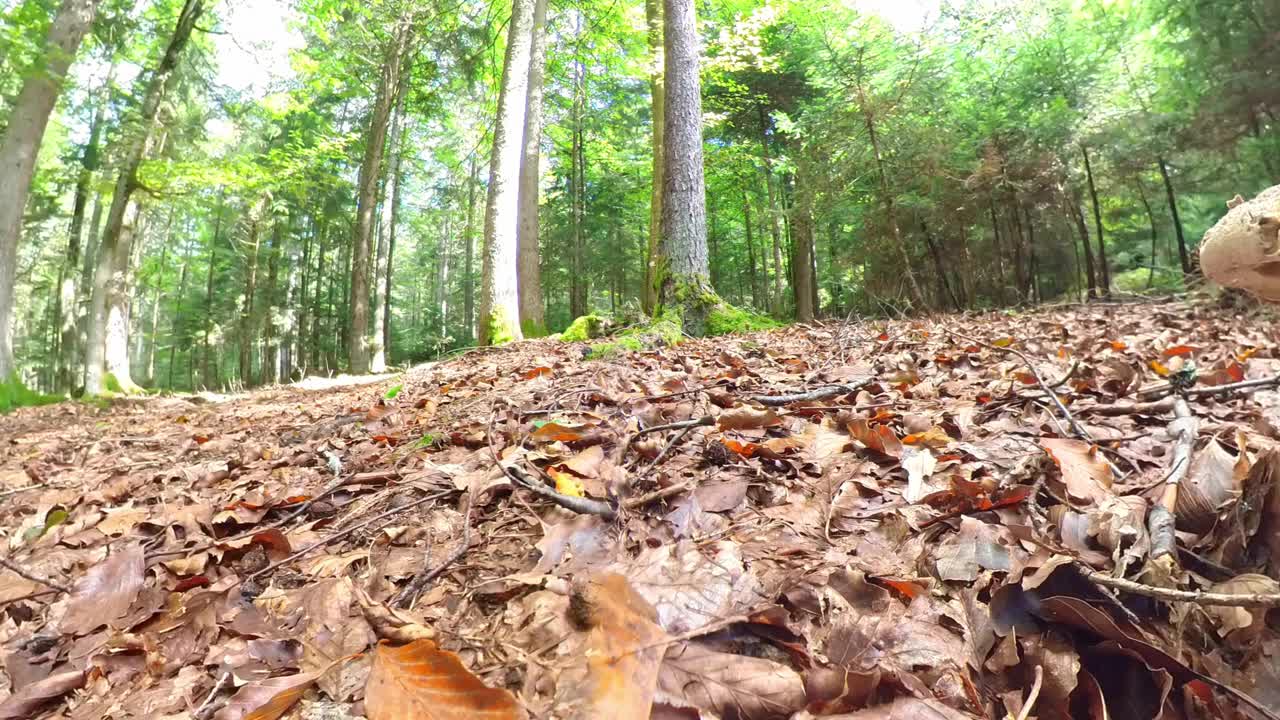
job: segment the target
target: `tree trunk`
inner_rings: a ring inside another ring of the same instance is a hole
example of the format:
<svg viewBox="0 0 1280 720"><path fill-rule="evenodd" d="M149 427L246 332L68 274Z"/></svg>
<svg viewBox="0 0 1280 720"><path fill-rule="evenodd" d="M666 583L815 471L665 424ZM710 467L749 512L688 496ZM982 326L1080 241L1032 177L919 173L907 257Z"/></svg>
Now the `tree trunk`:
<svg viewBox="0 0 1280 720"><path fill-rule="evenodd" d="M1156 256L1157 252L1158 230L1153 211L1144 189L1140 180L1135 183L1137 188L1140 200L1142 204L1149 223L1150 231L1151 245L1148 269L1148 277L1146 286L1149 290L1153 285L1157 260Z"/></svg>
<svg viewBox="0 0 1280 720"><path fill-rule="evenodd" d="M547 10L547 0L535 0L523 137L522 160L520 170L517 279L518 285L520 317L523 334L527 337L540 337L547 334L541 278L539 243L539 204L540 162L542 131L543 82L546 59L545 21Z"/></svg>
<svg viewBox="0 0 1280 720"><path fill-rule="evenodd" d="M585 246L583 232L585 214L585 161L583 128L585 109L585 67L580 58L575 58L573 69L572 127L571 158L571 237L572 241L570 291L570 315L575 318L589 313L589 279L585 270ZM579 41L583 33L582 16L579 12L575 38ZM580 47L580 42L575 42L575 47Z"/></svg>
<svg viewBox="0 0 1280 720"><path fill-rule="evenodd" d="M407 138L407 125L402 119L401 136L398 141L398 151L395 157L394 170L396 181L391 197L391 215L388 231L386 265L382 295L382 347L386 357L391 358L392 336L392 294L394 270L394 256L396 245L398 224L403 186L403 180L400 175L405 142Z"/></svg>
<svg viewBox="0 0 1280 720"><path fill-rule="evenodd" d="M17 250L22 228L22 220L39 150L47 124L69 67L96 11L97 0L63 0L49 28L40 67L29 67L21 90L11 106L0 147L0 383L8 381L16 372L13 343L13 316Z"/></svg>
<svg viewBox="0 0 1280 720"><path fill-rule="evenodd" d="M890 187L873 115L869 108L865 107L865 98L860 98L864 105L863 109L865 126L868 131L868 138L872 147L884 206L891 236L899 255L911 300L917 309L928 310L928 306L917 281L898 221L896 205L894 200L895 194Z"/></svg>
<svg viewBox="0 0 1280 720"><path fill-rule="evenodd" d="M202 0L186 0L164 53L148 81L139 114L138 126L126 142L120 156L119 171L103 235L93 292L85 354L85 394L100 395L103 389L103 367L104 353L118 391L129 392L137 390L128 373L127 352L122 366L119 357L112 358L105 346L107 338L122 335L127 342L128 264L132 249L133 227L126 215L138 216L139 209L130 210L134 190L138 187L137 172L148 146L161 104L174 82L177 63L204 8ZM111 311L107 309L110 296Z"/></svg>
<svg viewBox="0 0 1280 720"><path fill-rule="evenodd" d="M702 119L699 72L699 49L694 0L664 0L664 42L666 93L664 108L664 167L660 253L655 276L659 282L659 314L678 313L685 331L697 337L705 333L707 315L712 308L706 300L710 292L706 230L705 189L701 124Z"/></svg>
<svg viewBox="0 0 1280 720"><path fill-rule="evenodd" d="M370 335L370 300L371 280L370 263L378 189L390 117L401 89L404 60L411 39L411 25L407 17L397 20L395 33L383 58L357 183L357 209L351 251L350 300L350 320L347 331L348 360L352 374L369 373L371 360Z"/></svg>
<svg viewBox="0 0 1280 720"><path fill-rule="evenodd" d="M1089 156L1087 146L1081 145L1085 165L1087 182L1091 199L1097 235L1098 260L1103 297L1110 297L1110 277L1106 251L1104 231L1099 200L1096 189Z"/></svg>
<svg viewBox="0 0 1280 720"><path fill-rule="evenodd" d="M404 121L404 97L407 84L401 81L397 86L389 138L389 160L385 178L372 283L373 287L373 327L368 344L370 348L370 371L374 373L384 373L387 367L387 335L386 328L389 300L389 245L394 235L395 201L399 188L399 176L401 165L403 125Z"/></svg>
<svg viewBox="0 0 1280 720"><path fill-rule="evenodd" d="M1012 239L1014 243L1014 259L1017 302L1026 302L1028 293L1027 289L1029 276L1027 269L1029 263L1026 248L1027 243L1022 224L1019 206L1015 195L1011 194L1010 201L1010 214L1015 235Z"/></svg>
<svg viewBox="0 0 1280 720"><path fill-rule="evenodd" d="M993 198L989 198L989 209L993 232L993 237L996 274L995 290L997 303L1002 306L1006 304L1005 291L1005 281L1004 252L1000 228Z"/></svg>
<svg viewBox="0 0 1280 720"><path fill-rule="evenodd" d="M1027 293L1033 303L1043 302L1039 276L1038 256L1035 243L1035 229L1032 216L1032 207L1029 202L1024 208L1024 225L1026 229L1026 237L1028 257L1028 280Z"/></svg>
<svg viewBox="0 0 1280 720"><path fill-rule="evenodd" d="M1162 155L1158 161L1164 185L1166 196L1174 227L1181 267L1185 278L1192 276L1195 271L1191 262L1185 237L1177 206L1175 193L1166 161Z"/></svg>
<svg viewBox="0 0 1280 720"><path fill-rule="evenodd" d="M1079 190L1073 188L1071 200L1071 210L1084 252L1084 262L1087 279L1087 299L1092 300L1097 299L1097 278L1094 268L1094 263L1088 228L1081 207L1083 201Z"/></svg>
<svg viewBox="0 0 1280 720"><path fill-rule="evenodd" d="M267 253L267 281L263 292L266 303L262 319L262 330L264 351L260 369L260 384L267 385L279 382L280 378L281 346L283 309L278 301L278 288L279 257L282 250L283 238L282 228L287 227L287 219L274 218L269 247ZM287 296L284 305L288 307Z"/></svg>
<svg viewBox="0 0 1280 720"><path fill-rule="evenodd" d="M960 300L952 289L948 280L944 261L940 250L927 225L926 221L922 219L920 223L922 232L931 257L934 263L938 279L940 299L945 298L949 299L957 312L963 311Z"/></svg>
<svg viewBox="0 0 1280 720"><path fill-rule="evenodd" d="M184 308L183 303L187 286L192 244L187 243L184 251L180 274L179 284L175 298L175 310L170 322L168 370L166 385L171 391L174 387L174 377L176 362L176 353L179 343L179 335L184 323ZM192 390L190 369L194 364L194 353L189 341L184 343L188 351L188 389Z"/></svg>
<svg viewBox="0 0 1280 720"><path fill-rule="evenodd" d="M250 211L247 246L247 254L243 295L239 319L239 378L243 388L253 386L252 365L252 348L256 341L254 317L254 302L257 289L257 278L261 223L266 221L269 210L270 199L265 196L260 200L257 208Z"/></svg>
<svg viewBox="0 0 1280 720"><path fill-rule="evenodd" d="M743 211L745 238L748 254L748 265L752 306L761 308L754 243L752 235L752 221L750 201L748 196L744 192L743 203Z"/></svg>
<svg viewBox="0 0 1280 720"><path fill-rule="evenodd" d="M516 276L518 246L519 174L531 48L534 0L513 0L490 163L490 178L486 203L480 310L481 322L479 340L484 346L522 339Z"/></svg>
<svg viewBox="0 0 1280 720"><path fill-rule="evenodd" d="M767 192L769 228L772 241L773 281L771 309L774 315L781 316L783 308L783 267L781 235L777 197L773 174L772 159L768 139L768 116L763 105L757 105L763 166Z"/></svg>
<svg viewBox="0 0 1280 720"><path fill-rule="evenodd" d="M329 294L322 300L321 285L326 277L326 264L328 247L327 236L327 222L319 222L317 229L318 258L317 263L315 288L313 292L311 337L309 342L311 351L309 365L313 368L320 368L322 359L321 339L322 335L322 326L324 315L322 302L331 299L333 284L331 277L325 292Z"/></svg>
<svg viewBox="0 0 1280 720"><path fill-rule="evenodd" d="M813 222L812 211L813 199L808 180L803 178L798 178L795 201L792 213L792 227L795 252L793 263L793 292L795 304L795 316L797 322L812 322L815 318L813 257Z"/></svg>
<svg viewBox="0 0 1280 720"><path fill-rule="evenodd" d="M475 321L474 262L474 221L478 181L478 168L474 152L470 159L467 187L467 206L463 232L465 245L464 266L464 324L465 336L468 341L476 340L474 319Z"/></svg>
<svg viewBox="0 0 1280 720"><path fill-rule="evenodd" d="M159 306L164 295L162 285L163 275L163 269L167 268L168 251L173 238L174 209L171 205L169 210L164 239L162 243L159 267L162 271L156 275L152 295L149 340L147 350L145 380L149 387L155 388L155 359L158 334Z"/></svg>
<svg viewBox="0 0 1280 720"><path fill-rule="evenodd" d="M648 44L650 51L651 124L652 174L649 228L642 303L644 310L650 313L654 312L658 299L658 289L655 276L658 259L661 236L664 160L665 83L664 79L663 0L645 0Z"/></svg>

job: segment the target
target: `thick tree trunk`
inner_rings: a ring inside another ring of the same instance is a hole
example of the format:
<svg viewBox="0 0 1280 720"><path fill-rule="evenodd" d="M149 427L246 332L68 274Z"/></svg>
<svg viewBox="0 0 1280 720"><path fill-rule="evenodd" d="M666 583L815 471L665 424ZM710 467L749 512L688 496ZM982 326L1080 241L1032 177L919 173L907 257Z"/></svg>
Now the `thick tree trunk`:
<svg viewBox="0 0 1280 720"><path fill-rule="evenodd" d="M1166 194L1167 201L1174 227L1181 267L1185 278L1192 276L1195 271L1191 261L1177 205L1176 198L1166 160L1161 156L1158 161Z"/></svg>
<svg viewBox="0 0 1280 720"><path fill-rule="evenodd" d="M463 232L465 245L464 264L464 328L466 340L472 341L476 338L475 323L474 246L475 212L478 182L478 168L474 152L470 160L467 184L467 206Z"/></svg>
<svg viewBox="0 0 1280 720"><path fill-rule="evenodd" d="M480 307L480 344L489 345L522 339L516 273L518 246L519 175L535 0L513 0L490 163L490 178L486 205Z"/></svg>
<svg viewBox="0 0 1280 720"><path fill-rule="evenodd" d="M1088 229L1081 207L1083 202L1080 191L1073 188L1070 204L1073 218L1084 252L1084 262L1087 279L1087 299L1092 300L1097 298L1097 276L1095 272L1093 256Z"/></svg>
<svg viewBox="0 0 1280 720"><path fill-rule="evenodd" d="M402 72L411 37L411 24L408 18L400 18L390 45L386 50L380 70L378 84L365 139L365 148L357 183L357 209L351 249L350 316L346 339L349 365L352 373L361 374L369 372L371 359L370 336L370 301L371 279L370 265L377 197L389 121L402 85Z"/></svg>
<svg viewBox="0 0 1280 720"><path fill-rule="evenodd" d="M372 282L373 300L373 327L369 337L370 359L369 370L374 373L384 373L387 367L387 338L386 325L389 306L389 246L393 239L395 215L395 200L399 190L404 116L404 96L406 83L401 82L398 86L391 124L388 153L390 158L386 172L379 222L378 238Z"/></svg>
<svg viewBox="0 0 1280 720"><path fill-rule="evenodd" d="M392 343L392 294L397 231L403 187L403 179L400 175L405 142L407 138L407 124L402 124L401 135L398 141L398 151L394 165L396 181L391 197L391 216L388 231L386 266L382 292L382 346L386 357L390 358Z"/></svg>
<svg viewBox="0 0 1280 720"><path fill-rule="evenodd" d="M517 266L520 318L523 334L527 337L541 337L547 333L544 309L539 247L539 205L540 165L542 130L543 81L546 58L545 22L547 9L547 0L535 0L523 138L522 161L520 169L518 247L518 259Z"/></svg>
<svg viewBox="0 0 1280 720"><path fill-rule="evenodd" d="M17 249L22 227L22 220L39 150L49 119L68 69L84 36L90 27L98 0L63 0L50 26L40 67L29 68L21 90L11 106L0 147L0 382L7 382L16 371L13 342L13 318Z"/></svg>
<svg viewBox="0 0 1280 720"><path fill-rule="evenodd" d="M665 84L664 79L663 0L645 0L647 35L650 52L650 79L652 128L651 138L652 158L652 178L650 200L650 217L642 305L646 312L652 313L657 304L658 289L655 278L661 235L664 159Z"/></svg>
<svg viewBox="0 0 1280 720"><path fill-rule="evenodd" d="M795 305L795 314L797 322L812 322L815 317L813 260L812 256L813 240L812 193L806 179L798 179L795 202L792 213L792 225L795 254L793 262L793 290Z"/></svg>
<svg viewBox="0 0 1280 720"><path fill-rule="evenodd" d="M1087 146L1081 145L1086 172L1087 183L1091 199L1097 235L1098 265L1103 296L1108 298L1111 292L1109 269L1106 251L1104 229L1099 202L1088 152Z"/></svg>
<svg viewBox="0 0 1280 720"><path fill-rule="evenodd" d="M131 255L133 235L132 222L125 216L139 216L131 197L138 186L137 172L148 146L161 104L174 82L177 63L204 8L202 0L186 0L164 53L147 83L137 126L127 141L120 156L119 171L99 251L100 258L94 284L85 354L85 394L100 395L103 389L103 356L118 389L125 392L137 390L128 373L127 349L122 363L118 353L105 348L109 338L113 345L123 336L127 348L128 324L127 312L129 260Z"/></svg>
<svg viewBox="0 0 1280 720"><path fill-rule="evenodd" d="M685 331L696 336L704 334L709 306L706 295L710 293L706 231L705 190L701 125L702 118L699 70L699 51L694 0L664 0L664 41L666 93L664 111L664 167L660 253L656 276L659 282L659 311L679 313Z"/></svg>

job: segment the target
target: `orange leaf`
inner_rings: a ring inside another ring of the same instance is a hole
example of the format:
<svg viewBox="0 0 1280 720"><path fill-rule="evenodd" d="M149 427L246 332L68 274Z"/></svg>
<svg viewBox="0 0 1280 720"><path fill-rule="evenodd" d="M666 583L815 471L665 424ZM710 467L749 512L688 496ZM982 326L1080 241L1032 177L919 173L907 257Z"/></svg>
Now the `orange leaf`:
<svg viewBox="0 0 1280 720"><path fill-rule="evenodd" d="M852 436L863 445L869 449L894 457L901 457L904 449L901 442L890 428L884 425L870 426L866 419L856 419L848 423L847 428Z"/></svg>
<svg viewBox="0 0 1280 720"><path fill-rule="evenodd" d="M1034 374L1024 371L1019 371L1014 374L1014 377L1020 382L1025 385L1035 385L1039 383Z"/></svg>
<svg viewBox="0 0 1280 720"><path fill-rule="evenodd" d="M1198 348L1188 345L1178 345L1168 348L1161 353L1163 357L1168 358L1178 356L1188 356L1197 351Z"/></svg>
<svg viewBox="0 0 1280 720"><path fill-rule="evenodd" d="M1156 360L1152 360L1149 364L1152 370L1160 377L1167 377L1172 374L1172 370L1163 364Z"/></svg>
<svg viewBox="0 0 1280 720"><path fill-rule="evenodd" d="M312 672L265 679L251 682L241 687L225 706L214 715L214 720L276 720L289 710L301 697L320 674Z"/></svg>
<svg viewBox="0 0 1280 720"><path fill-rule="evenodd" d="M1258 352L1259 348L1255 347L1249 347L1236 354L1236 359L1240 362L1245 362Z"/></svg>
<svg viewBox="0 0 1280 720"><path fill-rule="evenodd" d="M455 654L441 650L431 640L421 639L407 645L395 647L382 640L375 649L372 668L365 689L366 716L370 720L460 720L472 718L512 719L525 717L515 698L508 691L489 687L467 669Z"/></svg>
<svg viewBox="0 0 1280 720"><path fill-rule="evenodd" d="M532 433L532 438L541 442L571 442L582 439L584 435L584 428L564 425L554 422L547 422Z"/></svg>
<svg viewBox="0 0 1280 720"><path fill-rule="evenodd" d="M553 371L550 367L543 366L539 366L523 372L519 374L521 378L526 380L533 379L542 375L551 375Z"/></svg>
<svg viewBox="0 0 1280 720"><path fill-rule="evenodd" d="M1225 369L1227 375L1231 380L1233 382L1241 382L1245 379L1243 367L1238 362L1231 362Z"/></svg>
<svg viewBox="0 0 1280 720"><path fill-rule="evenodd" d="M902 438L902 443L910 445L921 445L926 447L937 448L944 447L952 442L952 438L941 427L935 426L924 432L910 434Z"/></svg>
<svg viewBox="0 0 1280 720"><path fill-rule="evenodd" d="M1123 351L1127 349L1127 344L1121 341L1110 341L1110 346L1112 350L1117 351Z"/></svg>

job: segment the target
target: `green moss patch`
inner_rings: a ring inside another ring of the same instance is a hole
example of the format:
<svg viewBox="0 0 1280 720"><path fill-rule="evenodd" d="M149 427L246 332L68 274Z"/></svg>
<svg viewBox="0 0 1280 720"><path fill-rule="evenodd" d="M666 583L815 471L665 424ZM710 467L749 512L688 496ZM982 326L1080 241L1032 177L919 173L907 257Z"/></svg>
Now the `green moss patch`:
<svg viewBox="0 0 1280 720"><path fill-rule="evenodd" d="M58 396L46 395L27 388L18 378L15 372L10 378L0 383L0 413L7 412L15 408L45 405L58 402L63 398Z"/></svg>
<svg viewBox="0 0 1280 720"><path fill-rule="evenodd" d="M577 318L560 334L559 339L565 342L579 342L599 338L606 335L611 321L602 315L589 314Z"/></svg>
<svg viewBox="0 0 1280 720"><path fill-rule="evenodd" d="M683 336L680 323L667 314L651 322L627 329L617 335L609 342L592 345L587 357L593 359L612 357L627 352L639 352L655 347L670 347L679 343Z"/></svg>
<svg viewBox="0 0 1280 720"><path fill-rule="evenodd" d="M783 325L769 317L720 302L707 315L704 334L708 337L712 337L736 333L761 331L775 329Z"/></svg>

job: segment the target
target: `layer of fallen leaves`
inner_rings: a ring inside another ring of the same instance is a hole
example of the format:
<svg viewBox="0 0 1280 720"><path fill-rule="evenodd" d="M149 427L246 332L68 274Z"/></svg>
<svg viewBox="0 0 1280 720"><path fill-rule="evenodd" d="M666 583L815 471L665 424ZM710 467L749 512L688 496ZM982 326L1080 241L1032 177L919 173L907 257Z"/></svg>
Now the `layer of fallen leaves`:
<svg viewBox="0 0 1280 720"><path fill-rule="evenodd" d="M0 417L0 557L21 572L0 568L0 718L347 718L872 718L1244 718L1280 713L1280 634L1268 608L1168 603L1091 583L1088 570L1170 589L1275 594L1280 573L1280 395L1273 386L1221 396L1192 394L1197 442L1175 506L1178 557L1153 561L1147 519L1165 495L1179 423L1159 395L1168 378L1195 366L1201 387L1280 373L1280 334L1273 323L1183 304L1054 308L1028 314L816 325L588 362L580 346L542 341L471 353L378 383L316 390L285 386L219 402L179 397L121 401L105 411L70 403ZM514 482L501 463L526 480L610 513L579 515ZM846 389L767 408L757 398L833 386ZM1050 383L1085 435L1072 428L1037 379Z"/></svg>

